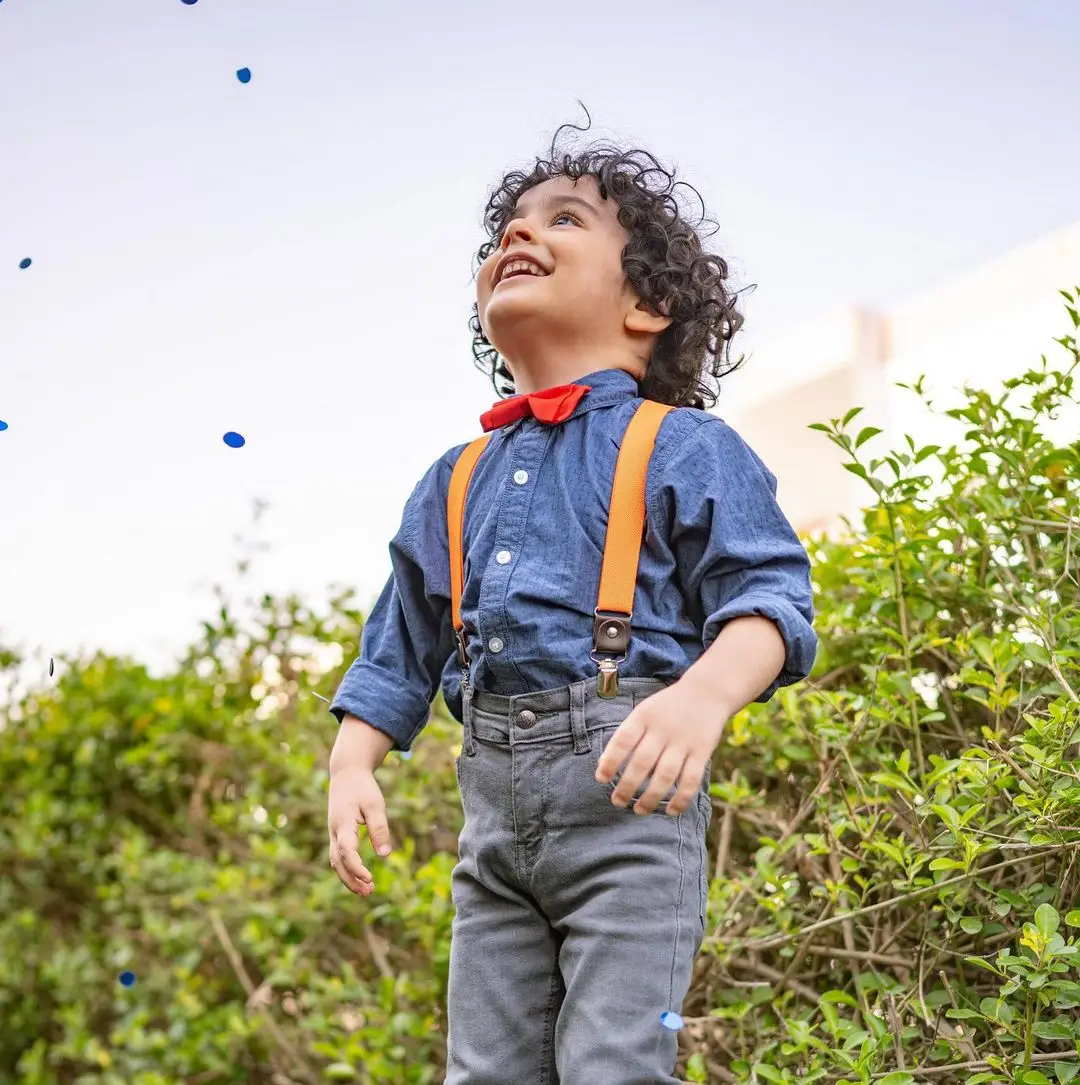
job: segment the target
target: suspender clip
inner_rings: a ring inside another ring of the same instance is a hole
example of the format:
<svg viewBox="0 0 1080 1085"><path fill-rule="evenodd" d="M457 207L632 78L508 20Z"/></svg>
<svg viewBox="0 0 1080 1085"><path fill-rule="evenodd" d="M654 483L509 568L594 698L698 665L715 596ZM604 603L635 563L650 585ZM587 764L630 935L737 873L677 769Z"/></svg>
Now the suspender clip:
<svg viewBox="0 0 1080 1085"><path fill-rule="evenodd" d="M594 613L593 650L590 655L598 667L597 693L600 698L610 699L618 695L618 665L625 660L629 644L632 613L604 611L597 608Z"/></svg>
<svg viewBox="0 0 1080 1085"><path fill-rule="evenodd" d="M618 694L618 661L612 660L598 660L597 694L600 698L609 699L615 698Z"/></svg>

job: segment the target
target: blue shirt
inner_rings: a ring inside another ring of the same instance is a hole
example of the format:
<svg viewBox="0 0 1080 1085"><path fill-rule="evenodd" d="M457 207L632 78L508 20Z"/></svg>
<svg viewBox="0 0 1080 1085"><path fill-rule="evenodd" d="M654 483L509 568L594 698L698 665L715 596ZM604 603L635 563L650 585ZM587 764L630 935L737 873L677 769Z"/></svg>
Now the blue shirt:
<svg viewBox="0 0 1080 1085"><path fill-rule="evenodd" d="M468 631L472 687L512 696L562 686L597 675L590 653L611 489L619 447L630 418L641 401L635 379L623 370L602 370L577 381L592 388L564 423L549 426L529 417L494 432L474 471L465 507L462 618ZM658 433L646 483L646 534L641 552L628 655L618 674L676 680L705 651L728 620L758 614L775 622L787 647L784 670L758 700L810 673L816 653L809 561L805 549L775 501L776 479L737 434L717 416L685 406L668 413ZM425 474L406 503L400 528L390 545L393 572L364 626L359 657L344 676L330 710L340 720L348 712L393 737L396 749L407 750L425 725L440 684L450 713L461 722L461 674L452 627L446 496L453 467L465 444L446 452Z"/></svg>

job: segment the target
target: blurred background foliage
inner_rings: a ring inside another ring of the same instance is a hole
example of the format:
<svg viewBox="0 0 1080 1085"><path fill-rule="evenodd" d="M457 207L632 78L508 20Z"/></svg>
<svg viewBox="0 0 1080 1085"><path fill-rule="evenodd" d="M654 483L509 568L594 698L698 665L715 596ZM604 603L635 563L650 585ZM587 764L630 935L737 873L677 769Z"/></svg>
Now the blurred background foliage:
<svg viewBox="0 0 1080 1085"><path fill-rule="evenodd" d="M692 1082L1071 1082L1080 1070L1080 596L1080 440L1052 441L1044 424L1075 403L1076 338L1065 335L1055 356L994 393L972 390L949 415L963 430L955 444L875 451L877 432L852 413L821 425L868 487L868 507L844 538L810 540L822 650L812 679L733 719L715 759L709 931L685 1008L679 1072ZM451 874L461 817L452 765L461 732L439 701L411 760L392 753L379 773L398 850L374 869L377 893L363 902L343 889L328 866L325 810L328 756L336 728L325 704L357 651L363 617L347 589L315 609L296 598L230 599L217 587L217 613L173 673L154 678L133 658L64 659L57 675L0 713L0 1081L47 1085L287 1085L339 1080L378 1085L443 1081ZM0 673L15 673L17 652L0 654ZM1077 297L1066 292L1066 310L1077 327Z"/></svg>

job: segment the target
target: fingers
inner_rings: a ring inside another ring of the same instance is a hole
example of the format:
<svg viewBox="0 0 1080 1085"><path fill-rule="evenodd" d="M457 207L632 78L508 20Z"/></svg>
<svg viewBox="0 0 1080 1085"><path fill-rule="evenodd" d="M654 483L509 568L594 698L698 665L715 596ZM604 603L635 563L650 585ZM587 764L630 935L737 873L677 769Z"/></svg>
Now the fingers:
<svg viewBox="0 0 1080 1085"><path fill-rule="evenodd" d="M352 773L347 771L331 779L329 824L330 838L330 864L341 881L352 892L365 896L374 891L374 878L359 855L359 830L362 825L366 825L369 837L379 856L389 855L392 846L383 796L371 772Z"/></svg>
<svg viewBox="0 0 1080 1085"><path fill-rule="evenodd" d="M627 806L648 777L652 774L663 751L663 741L658 737L646 736L637 746L623 771L612 795L613 804L620 807Z"/></svg>
<svg viewBox="0 0 1080 1085"><path fill-rule="evenodd" d="M635 750L644 735L644 726L635 709L621 724L608 743L598 763L595 778L599 783L606 784L610 782L618 770Z"/></svg>
<svg viewBox="0 0 1080 1085"><path fill-rule="evenodd" d="M682 770L679 786L667 807L666 814L672 816L677 816L685 812L696 797L698 791L702 786L706 766L704 762L688 759Z"/></svg>
<svg viewBox="0 0 1080 1085"><path fill-rule="evenodd" d="M634 805L634 812L639 815L645 815L653 813L662 799L673 789L673 785L678 781L686 760L685 752L669 748L663 752L651 774L648 787Z"/></svg>
<svg viewBox="0 0 1080 1085"><path fill-rule="evenodd" d="M364 865L355 847L341 841L340 837L334 837L331 842L330 853L330 863L342 884L352 892L362 896L369 895L374 889L374 881L370 872Z"/></svg>

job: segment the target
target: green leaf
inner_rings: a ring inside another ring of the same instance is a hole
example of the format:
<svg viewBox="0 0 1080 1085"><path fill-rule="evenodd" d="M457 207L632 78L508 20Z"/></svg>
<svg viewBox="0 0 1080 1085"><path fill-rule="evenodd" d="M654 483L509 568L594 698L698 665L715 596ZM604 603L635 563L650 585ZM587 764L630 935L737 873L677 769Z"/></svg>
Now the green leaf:
<svg viewBox="0 0 1080 1085"><path fill-rule="evenodd" d="M1075 909L1068 912L1064 917L1064 921L1069 927L1080 928L1080 909Z"/></svg>
<svg viewBox="0 0 1080 1085"><path fill-rule="evenodd" d="M782 1084L785 1079L783 1074L773 1067L767 1064L758 1062L754 1064L753 1071L757 1076L769 1081Z"/></svg>
<svg viewBox="0 0 1080 1085"><path fill-rule="evenodd" d="M975 935L981 932L983 928L983 921L976 917L965 917L960 920L959 926L968 934Z"/></svg>
<svg viewBox="0 0 1080 1085"><path fill-rule="evenodd" d="M870 439L883 431L877 427L869 426L863 428L858 434L855 441L855 447L856 449Z"/></svg>
<svg viewBox="0 0 1080 1085"><path fill-rule="evenodd" d="M844 416L842 420L841 425L846 427L864 408L861 405L850 409Z"/></svg>
<svg viewBox="0 0 1080 1085"><path fill-rule="evenodd" d="M1059 928L1059 915L1051 904L1043 904L1035 912L1035 925L1041 935L1048 940Z"/></svg>
<svg viewBox="0 0 1080 1085"><path fill-rule="evenodd" d="M1053 1040L1071 1040L1073 1035L1071 1027L1064 1022L1060 1021L1049 1022L1045 1021L1039 1021L1034 1024L1033 1029L1035 1035L1042 1039Z"/></svg>
<svg viewBox="0 0 1080 1085"><path fill-rule="evenodd" d="M913 1085L915 1080L914 1076L906 1072L898 1071L886 1075L882 1078L878 1079L876 1085Z"/></svg>
<svg viewBox="0 0 1080 1085"><path fill-rule="evenodd" d="M946 857L940 857L931 861L929 865L929 870L943 870L964 869L965 865L960 861Z"/></svg>
<svg viewBox="0 0 1080 1085"><path fill-rule="evenodd" d="M998 976L1003 976L1002 972L984 959L976 956L967 956L963 958L965 962L988 971Z"/></svg>
<svg viewBox="0 0 1080 1085"><path fill-rule="evenodd" d="M1053 1069L1060 1085L1068 1085L1076 1076L1080 1069L1080 1061L1076 1061L1068 1062L1062 1061L1053 1063Z"/></svg>
<svg viewBox="0 0 1080 1085"><path fill-rule="evenodd" d="M356 1070L348 1064L340 1062L335 1062L325 1068L324 1072L325 1076L334 1080L349 1080L356 1079L358 1075Z"/></svg>

